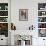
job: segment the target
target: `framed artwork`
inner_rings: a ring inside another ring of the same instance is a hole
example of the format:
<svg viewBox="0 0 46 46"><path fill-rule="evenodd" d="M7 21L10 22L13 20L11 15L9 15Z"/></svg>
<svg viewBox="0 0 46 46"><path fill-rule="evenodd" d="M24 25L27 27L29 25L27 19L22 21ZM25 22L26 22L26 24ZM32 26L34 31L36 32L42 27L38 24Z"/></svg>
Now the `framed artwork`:
<svg viewBox="0 0 46 46"><path fill-rule="evenodd" d="M19 21L28 21L28 9L19 9Z"/></svg>
<svg viewBox="0 0 46 46"><path fill-rule="evenodd" d="M46 37L46 29L39 29L39 37Z"/></svg>

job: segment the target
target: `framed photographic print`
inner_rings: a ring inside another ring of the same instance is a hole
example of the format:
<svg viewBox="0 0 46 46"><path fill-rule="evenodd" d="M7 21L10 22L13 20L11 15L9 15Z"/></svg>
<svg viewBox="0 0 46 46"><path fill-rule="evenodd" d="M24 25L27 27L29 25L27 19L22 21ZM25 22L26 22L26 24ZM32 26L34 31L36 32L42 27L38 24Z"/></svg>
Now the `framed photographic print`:
<svg viewBox="0 0 46 46"><path fill-rule="evenodd" d="M46 37L46 29L39 29L39 37Z"/></svg>
<svg viewBox="0 0 46 46"><path fill-rule="evenodd" d="M19 9L19 21L28 21L28 9Z"/></svg>

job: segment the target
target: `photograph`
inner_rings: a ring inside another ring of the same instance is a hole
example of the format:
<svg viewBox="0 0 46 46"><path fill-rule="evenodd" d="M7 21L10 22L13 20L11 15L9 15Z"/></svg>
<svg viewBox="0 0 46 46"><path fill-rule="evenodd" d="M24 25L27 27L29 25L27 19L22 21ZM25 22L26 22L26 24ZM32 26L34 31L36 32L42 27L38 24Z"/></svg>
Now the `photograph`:
<svg viewBox="0 0 46 46"><path fill-rule="evenodd" d="M19 9L19 21L28 21L28 9Z"/></svg>
<svg viewBox="0 0 46 46"><path fill-rule="evenodd" d="M39 29L39 37L46 37L46 29Z"/></svg>

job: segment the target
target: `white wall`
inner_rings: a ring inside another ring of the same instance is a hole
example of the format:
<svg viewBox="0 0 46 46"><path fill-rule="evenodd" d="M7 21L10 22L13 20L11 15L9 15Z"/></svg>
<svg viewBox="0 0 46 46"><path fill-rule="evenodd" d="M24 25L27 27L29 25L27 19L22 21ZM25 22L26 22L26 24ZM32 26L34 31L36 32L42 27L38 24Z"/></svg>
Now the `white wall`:
<svg viewBox="0 0 46 46"><path fill-rule="evenodd" d="M26 30L30 27L29 26L33 25L32 24L36 26L35 22L36 24L37 22L37 12L36 14L37 10L37 2L30 0L13 0L11 3L11 13L12 17L11 18L12 22L16 25L16 29L19 30ZM19 9L28 9L28 21L19 21ZM33 4L34 4L34 5L33 6ZM36 18L36 19L35 20L35 18Z"/></svg>
<svg viewBox="0 0 46 46"><path fill-rule="evenodd" d="M37 31L37 9L38 9L38 4L37 4L37 0L35 0L33 1L33 0L11 0L11 19L12 21L11 22L13 22L16 25L16 28L17 28L16 32L19 32L20 33L20 30L21 30L21 34L23 32L24 33L25 32L25 35L27 32L25 30L27 30L29 28L29 26L31 26L33 24L35 26L35 31L36 33L33 33L33 35L35 34L35 36L39 36L37 34L38 31ZM19 21L19 9L28 9L28 21ZM33 39L34 42L33 42L33 44L37 44L37 42L35 43L35 39ZM23 31L22 30L23 30ZM14 40L13 40L14 41ZM37 41L37 40L36 41Z"/></svg>
<svg viewBox="0 0 46 46"><path fill-rule="evenodd" d="M38 18L37 17L38 17L38 3L46 3L46 0L11 0L11 22L13 22L16 27L17 30L16 30L17 32L21 32L19 30L23 30L23 33L25 31L25 33L27 32L25 30L27 30L29 26L31 26L33 24L35 26L35 30L34 31L35 33L33 33L33 35L34 37L32 41L33 41L33 46L41 46L41 45L38 45L42 43L43 44L43 38L38 38L38 30L37 30L37 27L38 27ZM19 21L19 9L28 9L28 21ZM40 43L38 44L38 43ZM37 37L36 36L37 36ZM42 40L41 40L42 39Z"/></svg>
<svg viewBox="0 0 46 46"><path fill-rule="evenodd" d="M44 3L46 2L46 0L11 0L11 22L13 22L16 27L17 30L27 30L29 27L30 26L33 24L37 30L38 24L37 26L38 20L37 16L38 14L38 3L41 3L39 2ZM19 21L19 9L28 9L28 21Z"/></svg>

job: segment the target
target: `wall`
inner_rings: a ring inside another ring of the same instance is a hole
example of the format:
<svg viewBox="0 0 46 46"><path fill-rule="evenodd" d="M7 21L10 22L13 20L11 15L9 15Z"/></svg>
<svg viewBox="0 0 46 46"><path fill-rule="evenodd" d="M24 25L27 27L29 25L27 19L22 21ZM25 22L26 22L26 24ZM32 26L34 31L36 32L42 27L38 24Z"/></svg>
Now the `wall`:
<svg viewBox="0 0 46 46"><path fill-rule="evenodd" d="M37 15L36 17L37 13L36 14L37 10L37 1L35 4L35 1L28 0L30 1L26 0L21 1L23 0L16 0L13 2L12 0L11 4L12 2L11 7L11 11L12 9L11 13L12 17L11 16L12 23L13 21L16 26L16 29L19 30L26 30L30 27L29 26L33 25L31 24L35 25L35 28L37 24L34 23L37 23ZM19 9L28 9L28 21L19 21ZM14 4L14 2L15 2L15 3ZM30 5L30 3L31 3L31 4ZM33 6L33 4L34 4L34 5ZM36 19L35 20L35 18L36 18Z"/></svg>
<svg viewBox="0 0 46 46"><path fill-rule="evenodd" d="M11 22L15 24L13 25L15 25L17 30L27 30L29 27L30 26L33 24L35 27L36 30L38 26L37 24L38 22L38 17L37 19L38 15L37 17L38 13L38 3L42 2L40 3L44 2L44 4L46 0L42 0L44 1L40 0L39 1L37 0L11 0ZM28 9L28 21L19 21L19 9Z"/></svg>
<svg viewBox="0 0 46 46"><path fill-rule="evenodd" d="M20 0L12 0L11 3L11 16L12 14L11 19L12 21L10 22L13 22L16 26L17 29L16 32L20 32L21 29L21 34L23 32L24 34L24 31L27 32L25 34L28 32L24 30L27 30L28 28L28 27L32 25L32 23L35 27L35 31L36 33L32 33L35 34L36 34L35 36L37 36L37 34L38 30L37 32L37 11L38 7L37 4L37 0L32 1L34 0L22 0L24 1ZM19 21L19 9L28 9L28 21ZM37 41L36 39L35 41L35 39L34 37L33 42L34 40L33 44L33 45L38 43L36 42L36 43L34 42ZM33 6L33 4L34 4L34 5ZM22 31L22 30L23 30L23 31Z"/></svg>
<svg viewBox="0 0 46 46"><path fill-rule="evenodd" d="M13 25L15 25L17 30L16 31L16 32L20 32L20 30L23 32L25 31L26 33L25 29L26 31L30 25L31 27L32 23L35 27L34 33L35 32L34 34L33 32L33 36L35 37L32 38L33 46L40 46L40 45L43 46L44 46L43 39L44 38L39 37L38 39L38 29L37 31L38 23L38 17L37 19L38 15L38 3L45 3L46 1L46 0L11 0L11 22L15 24ZM28 21L19 21L19 9L28 9ZM23 30L24 31L22 31L22 30ZM37 36L37 37L36 38L36 36ZM41 45L41 44L42 44L43 45Z"/></svg>

